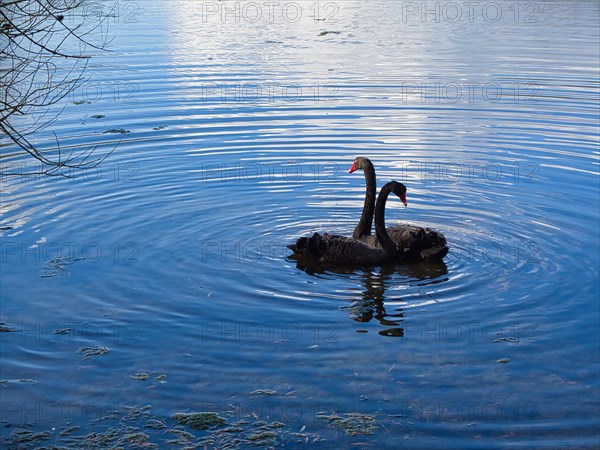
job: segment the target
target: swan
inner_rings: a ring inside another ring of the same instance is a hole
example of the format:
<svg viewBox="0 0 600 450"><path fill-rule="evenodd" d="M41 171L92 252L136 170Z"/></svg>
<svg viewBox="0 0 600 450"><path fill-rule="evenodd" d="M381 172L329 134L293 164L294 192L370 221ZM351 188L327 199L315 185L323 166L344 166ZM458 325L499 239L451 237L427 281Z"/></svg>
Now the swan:
<svg viewBox="0 0 600 450"><path fill-rule="evenodd" d="M287 246L293 251L293 256L310 258L322 263L350 266L372 266L397 261L403 258L403 253L398 251L397 246L387 233L385 226L385 206L388 196L392 192L402 199L406 192L406 188L402 183L391 181L382 187L375 206L375 227L379 247L372 246L362 241L344 236L314 233L311 237L300 237L295 244Z"/></svg>
<svg viewBox="0 0 600 450"><path fill-rule="evenodd" d="M387 228L387 232L403 254L403 260L409 262L442 260L448 252L446 240L442 234L427 228L423 228L407 224L402 224ZM352 173L361 168L364 172L366 183L366 191L363 209L360 220L353 232L353 239L361 241L375 247L381 247L378 238L370 234L374 211L376 188L376 176L374 167L371 161L365 157L357 157L348 172ZM400 198L405 206L407 206L405 192Z"/></svg>

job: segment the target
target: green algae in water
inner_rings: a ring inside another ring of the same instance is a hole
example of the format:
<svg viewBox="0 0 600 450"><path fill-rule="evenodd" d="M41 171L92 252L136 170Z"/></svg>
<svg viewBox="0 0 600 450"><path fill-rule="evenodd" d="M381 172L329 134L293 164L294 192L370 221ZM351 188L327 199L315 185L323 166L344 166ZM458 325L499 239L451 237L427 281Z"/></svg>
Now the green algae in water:
<svg viewBox="0 0 600 450"><path fill-rule="evenodd" d="M41 278L49 278L54 277L58 275L67 275L71 274L67 271L66 267L73 264L75 260L62 256L60 256L49 260L45 265L42 273Z"/></svg>
<svg viewBox="0 0 600 450"><path fill-rule="evenodd" d="M245 431L246 430L242 427L238 426L232 426L224 428L214 432L217 435L232 433L241 433Z"/></svg>
<svg viewBox="0 0 600 450"><path fill-rule="evenodd" d="M157 419L150 419L144 426L145 428L158 429L162 429L166 428L166 424L162 421Z"/></svg>
<svg viewBox="0 0 600 450"><path fill-rule="evenodd" d="M319 412L317 416L322 419L343 430L350 436L361 435L372 435L377 427L375 417L366 414L356 413L348 413L341 416L335 414L329 415L323 412Z"/></svg>
<svg viewBox="0 0 600 450"><path fill-rule="evenodd" d="M110 129L103 132L103 134L127 134L131 132L122 128L112 128L114 129Z"/></svg>
<svg viewBox="0 0 600 450"><path fill-rule="evenodd" d="M81 428L78 426L71 426L62 430L59 434L61 437L68 436L74 432L75 431L79 430Z"/></svg>
<svg viewBox="0 0 600 450"><path fill-rule="evenodd" d="M502 342L517 343L521 341L517 338L511 337L501 337L493 340L492 342L496 343L498 342Z"/></svg>
<svg viewBox="0 0 600 450"><path fill-rule="evenodd" d="M248 436L248 440L252 442L255 445L267 445L274 444L278 433L271 431L265 431L259 430L252 433Z"/></svg>
<svg viewBox="0 0 600 450"><path fill-rule="evenodd" d="M92 356L100 356L105 354L109 352L110 351L107 347L97 346L92 346L88 347L83 347L79 349L77 353L81 354L86 358L88 358Z"/></svg>
<svg viewBox="0 0 600 450"><path fill-rule="evenodd" d="M65 441L67 448L72 449L98 450L103 449L113 449L111 450L130 448L159 448L159 446L150 442L150 437L144 433L140 432L136 427L127 427L123 429L117 429L111 428L104 432L92 433L82 436L74 436ZM50 447L53 448L65 448L63 447Z"/></svg>
<svg viewBox="0 0 600 450"><path fill-rule="evenodd" d="M167 429L167 433L176 435L176 439L168 439L166 444L173 445L178 445L184 448L197 448L199 447L192 446L195 436L188 432L177 428Z"/></svg>
<svg viewBox="0 0 600 450"><path fill-rule="evenodd" d="M279 394L275 391L270 389L258 389L254 391L249 395L254 395L258 396L263 395L275 395Z"/></svg>
<svg viewBox="0 0 600 450"><path fill-rule="evenodd" d="M128 435L125 437L126 441L132 444L137 445L145 446L147 445L149 441L149 437L145 434L140 432L136 432Z"/></svg>
<svg viewBox="0 0 600 450"><path fill-rule="evenodd" d="M51 439L52 436L50 432L34 432L27 430L21 429L13 431L11 437L13 442L21 444L29 444L38 443L38 441Z"/></svg>
<svg viewBox="0 0 600 450"><path fill-rule="evenodd" d="M126 406L127 413L124 419L128 421L133 421L138 419L141 417L150 417L151 411L151 405L146 405L142 407L132 406Z"/></svg>
<svg viewBox="0 0 600 450"><path fill-rule="evenodd" d="M149 375L146 373L137 373L133 375L130 375L130 379L131 378L138 381L145 381L149 379Z"/></svg>
<svg viewBox="0 0 600 450"><path fill-rule="evenodd" d="M0 325L0 332L14 332L18 331L18 328L14 327L11 326L3 322L1 322Z"/></svg>
<svg viewBox="0 0 600 450"><path fill-rule="evenodd" d="M177 413L172 415L171 417L179 422L181 425L185 425L195 430L206 430L226 424L227 420L219 416L218 414L210 412L198 412L194 413Z"/></svg>
<svg viewBox="0 0 600 450"><path fill-rule="evenodd" d="M179 438L187 440L192 440L196 437L193 434L183 430L175 428L167 430L168 433L176 434Z"/></svg>
<svg viewBox="0 0 600 450"><path fill-rule="evenodd" d="M294 433L281 422L252 421L252 414L231 423L215 413L181 413L173 415L173 423L163 417L152 415L151 405L144 406L124 406L125 414L121 409L110 411L108 415L88 421L91 427L90 432L83 434L78 433L88 428L68 424L58 430L35 432L26 427L19 427L11 437L0 437L0 448L40 448L89 450L151 448L165 448L169 447L190 449L215 448L222 450L238 450L244 448L286 447L290 443L320 442L325 439L318 433ZM193 434L196 429L207 430L205 436L197 436ZM109 420L114 426L102 425ZM195 430L185 429L186 425Z"/></svg>
<svg viewBox="0 0 600 450"><path fill-rule="evenodd" d="M40 382L39 381L32 379L19 379L17 380L0 380L0 386L4 387L8 387L10 382L11 383L26 383L37 384Z"/></svg>
<svg viewBox="0 0 600 450"><path fill-rule="evenodd" d="M70 328L58 328L60 329L55 329L53 332L53 334L63 335L66 334L68 334L74 329Z"/></svg>

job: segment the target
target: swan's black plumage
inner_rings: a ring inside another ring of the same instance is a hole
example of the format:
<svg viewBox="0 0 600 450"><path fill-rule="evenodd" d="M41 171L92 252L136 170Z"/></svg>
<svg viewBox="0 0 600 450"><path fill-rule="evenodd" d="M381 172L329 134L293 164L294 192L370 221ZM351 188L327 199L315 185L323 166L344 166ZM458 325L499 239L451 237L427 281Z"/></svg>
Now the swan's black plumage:
<svg viewBox="0 0 600 450"><path fill-rule="evenodd" d="M433 230L407 224L402 224L387 228L387 232L402 254L402 260L409 262L442 260L448 252L446 240L442 234ZM376 176L374 167L371 161L365 157L358 157L354 161L349 173L362 169L365 175L366 185L365 201L361 218L354 231L353 238L374 247L381 247L377 238L371 234L371 227L375 202L376 184ZM401 199L406 206L406 199L404 195Z"/></svg>
<svg viewBox="0 0 600 450"><path fill-rule="evenodd" d="M343 265L363 265L367 266L379 264L389 259L383 249L370 246L360 241L343 236L335 235L314 233L311 237L300 237L295 244L287 246L294 252L294 256L306 257L320 262Z"/></svg>
<svg viewBox="0 0 600 450"><path fill-rule="evenodd" d="M309 237L300 237L295 244L288 246L294 253L294 257L304 257L324 263L351 266L372 266L403 259L403 252L399 252L397 246L390 238L385 228L385 222L384 211L388 196L392 192L401 198L407 190L402 183L392 181L383 186L375 207L375 223L379 247L371 246L359 240L342 236L316 233Z"/></svg>

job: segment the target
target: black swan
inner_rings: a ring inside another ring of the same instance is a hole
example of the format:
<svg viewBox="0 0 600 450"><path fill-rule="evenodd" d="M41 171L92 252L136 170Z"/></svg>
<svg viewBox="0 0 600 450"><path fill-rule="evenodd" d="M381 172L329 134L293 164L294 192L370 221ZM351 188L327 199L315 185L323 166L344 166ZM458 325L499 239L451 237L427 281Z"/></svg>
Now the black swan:
<svg viewBox="0 0 600 450"><path fill-rule="evenodd" d="M445 238L442 234L427 228L423 228L407 224L402 224L387 228L387 233L404 254L402 259L407 262L428 261L440 261L447 255L448 249ZM371 226L374 211L376 188L376 176L374 166L367 157L357 157L354 161L349 174L361 168L364 172L366 183L366 192L364 206L360 220L353 233L353 238L375 247L380 247L379 241L376 236L371 235ZM405 206L408 206L404 195L400 197Z"/></svg>
<svg viewBox="0 0 600 450"><path fill-rule="evenodd" d="M401 198L405 195L406 189L402 183L392 181L383 186L378 197L375 208L375 221L376 235L379 242L379 247L371 246L362 241L342 236L316 233L309 237L299 238L295 244L287 246L295 253L291 256L309 258L318 262L349 266L371 266L401 260L403 256L386 231L384 212L388 196L392 192Z"/></svg>

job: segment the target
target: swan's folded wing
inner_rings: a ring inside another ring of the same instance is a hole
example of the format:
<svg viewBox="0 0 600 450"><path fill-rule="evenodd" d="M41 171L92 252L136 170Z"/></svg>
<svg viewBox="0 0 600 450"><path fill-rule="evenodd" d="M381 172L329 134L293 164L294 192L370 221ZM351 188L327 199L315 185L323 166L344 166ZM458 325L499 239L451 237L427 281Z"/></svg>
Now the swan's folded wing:
<svg viewBox="0 0 600 450"><path fill-rule="evenodd" d="M295 244L286 246L296 254L302 256L310 256L314 253L319 251L319 250L324 244L322 243L331 239L335 240L339 238L346 239L345 237L334 235L329 235L328 233L320 234L315 232L312 236L308 237L302 237L297 240Z"/></svg>
<svg viewBox="0 0 600 450"><path fill-rule="evenodd" d="M423 228L411 225L405 224L389 228L388 232L398 247L403 252L405 260L410 261L415 261L420 260L429 261L440 260L444 258L448 252L448 249L445 237L441 234L428 228Z"/></svg>
<svg viewBox="0 0 600 450"><path fill-rule="evenodd" d="M298 239L295 245L289 246L295 256L309 258L321 262L339 265L349 266L366 265L374 265L383 262L386 258L385 252L381 249L372 247L362 242L347 237L327 234L323 235L316 233L310 237Z"/></svg>

